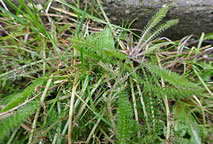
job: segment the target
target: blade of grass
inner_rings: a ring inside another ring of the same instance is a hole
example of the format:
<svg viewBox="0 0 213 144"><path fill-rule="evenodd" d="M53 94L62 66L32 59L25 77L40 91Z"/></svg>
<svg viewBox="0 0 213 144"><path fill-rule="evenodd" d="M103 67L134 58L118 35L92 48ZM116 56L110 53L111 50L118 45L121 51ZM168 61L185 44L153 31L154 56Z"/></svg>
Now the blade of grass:
<svg viewBox="0 0 213 144"><path fill-rule="evenodd" d="M105 19L111 28L111 24L107 16L106 17L106 13L104 11L102 6L101 5L99 0L96 0L98 4L99 8L100 6L101 12L102 12Z"/></svg>
<svg viewBox="0 0 213 144"><path fill-rule="evenodd" d="M170 136L170 127L171 123L170 116L170 111L169 107L168 98L166 94L164 97L164 101L166 109L167 121L167 129L166 133L167 131L166 135L166 139L165 144L168 144ZM157 57L158 64L160 68L162 67L160 58L159 58L157 54L156 55L156 59ZM161 83L163 88L165 88L165 83L163 78L161 78Z"/></svg>
<svg viewBox="0 0 213 144"><path fill-rule="evenodd" d="M12 13L6 10L0 6L0 10L4 12L9 15L9 17L13 18L17 20L23 24L24 25L28 25L28 23L24 21Z"/></svg>
<svg viewBox="0 0 213 144"><path fill-rule="evenodd" d="M75 78L72 90L70 104L69 115L69 119L68 134L68 143L71 144L72 144L72 125L73 121L72 118L73 120L74 107L74 103L76 92L77 87L79 83L79 75L78 72L75 76Z"/></svg>
<svg viewBox="0 0 213 144"><path fill-rule="evenodd" d="M36 124L38 119L41 108L41 106L40 106L37 111L35 115L32 127L32 130L31 130L28 142L28 144L31 144L33 139L34 132L36 128ZM52 81L52 78L51 77L54 75L51 75L49 80L48 81L46 85L45 89L41 97L40 101L43 106L44 104L44 99L45 99L47 95L48 89L49 88Z"/></svg>
<svg viewBox="0 0 213 144"><path fill-rule="evenodd" d="M89 143L92 136L97 128L97 127L99 124L101 120L100 118L99 118L92 129L86 141L86 143ZM103 116L103 115L104 114L100 115Z"/></svg>
<svg viewBox="0 0 213 144"><path fill-rule="evenodd" d="M194 99L196 100L199 105L202 112L203 122L204 127L206 127L206 116L202 105L200 101L197 97L198 96L193 95Z"/></svg>
<svg viewBox="0 0 213 144"><path fill-rule="evenodd" d="M55 105L58 100L61 93L62 88L60 88L58 93L55 99L54 100L54 101L51 106L46 115L43 121L44 121L42 127L45 127L46 125L47 118L52 111Z"/></svg>
<svg viewBox="0 0 213 144"><path fill-rule="evenodd" d="M77 97L90 109L94 114L108 125L111 127L112 127L112 124L106 119L98 113L93 110L81 97L76 94Z"/></svg>
<svg viewBox="0 0 213 144"><path fill-rule="evenodd" d="M85 6L83 14L79 25L76 26L76 35L80 33L80 29L81 29L84 22L87 10L87 4L85 4Z"/></svg>
<svg viewBox="0 0 213 144"><path fill-rule="evenodd" d="M43 61L45 60L40 60L38 61L32 62L28 64L21 66L8 72L4 73L0 75L0 78L8 75L19 70L24 69L27 67L35 65L39 63L45 62ZM60 57L57 56L55 57L47 58L46 61L49 61L54 59L58 59Z"/></svg>
<svg viewBox="0 0 213 144"><path fill-rule="evenodd" d="M132 79L133 78L129 77L130 86L131 88L131 92L133 104L134 111L135 117L136 122L139 122L139 119L138 114L136 101L134 89ZM140 132L137 133L138 139L140 136Z"/></svg>
<svg viewBox="0 0 213 144"><path fill-rule="evenodd" d="M87 92L90 100L91 106L94 111L96 111L93 99L92 98L90 88L88 84L87 88Z"/></svg>
<svg viewBox="0 0 213 144"><path fill-rule="evenodd" d="M195 73L196 74L203 85L209 93L211 96L212 98L213 96L213 94L206 84L201 77L196 69L199 69L194 65L193 64L193 69Z"/></svg>
<svg viewBox="0 0 213 144"><path fill-rule="evenodd" d="M15 129L13 133L7 143L7 144L11 144L12 140L13 142L14 137L16 134L19 128L18 128L16 129Z"/></svg>
<svg viewBox="0 0 213 144"><path fill-rule="evenodd" d="M80 109L76 118L76 120L79 120L80 116L81 116L83 111L84 111L85 108L87 103L88 103L89 99L89 97L87 97L85 101L85 103L83 103L83 104L80 108ZM97 90L98 86L100 86L100 85L103 80L105 76L106 75L102 75L102 76L94 86L94 87L91 92L91 97L96 90Z"/></svg>
<svg viewBox="0 0 213 144"><path fill-rule="evenodd" d="M70 8L74 11L81 14L82 16L84 12L81 10L75 7L70 4L67 3L63 0L55 0L58 2L69 7ZM108 25L109 23L102 20L98 18L87 13L86 13L85 17L93 20L99 23L105 24ZM119 26L112 24L111 25L111 26L121 29L125 30L134 34L135 36L139 37L138 35L134 33L129 30ZM56 10L55 8L55 10L63 12L69 14L67 13L69 12L65 11L62 9L57 8ZM78 16L74 14L74 15L72 14L72 15L76 17ZM69 13L70 14L72 13Z"/></svg>

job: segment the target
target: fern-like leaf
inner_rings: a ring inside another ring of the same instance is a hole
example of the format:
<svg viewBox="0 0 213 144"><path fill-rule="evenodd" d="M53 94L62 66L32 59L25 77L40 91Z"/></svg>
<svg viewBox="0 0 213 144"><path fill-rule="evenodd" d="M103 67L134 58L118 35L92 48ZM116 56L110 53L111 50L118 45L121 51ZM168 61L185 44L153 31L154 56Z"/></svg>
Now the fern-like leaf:
<svg viewBox="0 0 213 144"><path fill-rule="evenodd" d="M39 106L39 102L34 102L36 101L32 102L31 102L19 109L16 113L11 116L6 118L7 119L0 120L0 142L3 142L5 139L6 138L10 135L11 131L17 128L28 118L33 114L38 107Z"/></svg>
<svg viewBox="0 0 213 144"><path fill-rule="evenodd" d="M105 62L115 63L118 59L125 59L126 57L125 55L121 53L116 51L114 47L114 41L112 33L110 29L109 28L105 28L105 30L101 32L93 34L90 35L85 38L81 35L79 35L76 37L72 37L67 40L70 40L72 42L72 46L79 52L83 52L83 55L87 57L86 58L100 61Z"/></svg>
<svg viewBox="0 0 213 144"><path fill-rule="evenodd" d="M152 33L152 35L144 42L147 43L155 38L165 30L174 25L178 23L180 21L177 19L172 20L168 21L161 25L156 28L155 29Z"/></svg>
<svg viewBox="0 0 213 144"><path fill-rule="evenodd" d="M193 83L188 81L187 79L182 76L181 76L174 72L161 68L155 66L151 64L143 62L143 63L140 64L145 67L152 73L157 75L174 86L180 91L185 92L192 94L197 94L201 93L201 91L200 87ZM186 96L188 96L187 94Z"/></svg>
<svg viewBox="0 0 213 144"><path fill-rule="evenodd" d="M180 99L186 97L192 96L194 93L193 91L185 89L180 89L180 88L178 89L171 86L168 86L164 88L148 82L144 82L143 85L143 90L147 92L152 93L152 95L157 96L162 98L162 96L163 98L166 94L168 98L172 98L174 100Z"/></svg>
<svg viewBox="0 0 213 144"><path fill-rule="evenodd" d="M16 97L15 97L3 108L1 112L4 112L8 110L13 108L22 103L29 97L32 95L32 92L33 94L37 85L42 85L44 81L44 79L38 79L34 80L32 84L31 84L26 88L24 90L21 94L19 92ZM5 99L7 98L6 96Z"/></svg>
<svg viewBox="0 0 213 144"><path fill-rule="evenodd" d="M150 20L145 28L145 30L143 34L141 39L144 39L145 37L152 29L153 28L166 16L168 9L168 7L166 6L164 7L157 12L155 16L153 16L151 20Z"/></svg>
<svg viewBox="0 0 213 144"><path fill-rule="evenodd" d="M133 118L133 109L130 102L129 101L128 94L125 92L121 92L119 96L118 105L119 103L118 111L118 115L117 119L118 123L118 129L117 133L118 143L120 144L124 144L131 143L131 140L136 133L137 133L140 128L140 126Z"/></svg>

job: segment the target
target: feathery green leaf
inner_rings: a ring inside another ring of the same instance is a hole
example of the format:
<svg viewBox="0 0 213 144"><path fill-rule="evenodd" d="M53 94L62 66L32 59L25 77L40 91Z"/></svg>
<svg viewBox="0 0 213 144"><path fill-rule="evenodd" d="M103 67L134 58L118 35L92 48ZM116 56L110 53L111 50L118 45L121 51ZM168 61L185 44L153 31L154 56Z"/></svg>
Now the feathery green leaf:
<svg viewBox="0 0 213 144"><path fill-rule="evenodd" d="M161 33L165 30L174 25L178 23L180 21L177 19L172 20L168 21L161 25L156 28L154 29L156 30L152 30L152 35L144 42L147 43L155 38Z"/></svg>
<svg viewBox="0 0 213 144"><path fill-rule="evenodd" d="M168 7L166 6L164 7L157 12L155 16L153 16L151 20L150 20L145 28L145 30L142 36L142 39L145 38L146 35L149 34L149 33L152 29L153 28L166 16L168 9Z"/></svg>
<svg viewBox="0 0 213 144"><path fill-rule="evenodd" d="M4 139L5 141L5 137L6 138L10 135L11 131L17 128L28 118L33 114L38 107L39 106L39 102L34 102L36 101L32 102L31 102L20 108L16 113L11 116L6 118L7 119L0 120L0 140L2 143Z"/></svg>
<svg viewBox="0 0 213 144"><path fill-rule="evenodd" d="M120 93L119 96L118 105L119 103L118 112L118 118L117 116L118 128L117 134L118 142L120 144L124 144L131 143L131 139L132 139L135 134L136 136L136 134L140 128L140 126L133 118L133 109L130 102L129 101L128 94L124 91Z"/></svg>
<svg viewBox="0 0 213 144"><path fill-rule="evenodd" d="M12 100L3 108L1 112L4 112L17 106L22 103L29 97L34 93L36 86L41 86L43 84L44 80L45 79L39 79L39 78L35 80L34 79L33 83L28 86L24 90L21 94L18 93L16 97ZM5 99L7 98L6 96Z"/></svg>

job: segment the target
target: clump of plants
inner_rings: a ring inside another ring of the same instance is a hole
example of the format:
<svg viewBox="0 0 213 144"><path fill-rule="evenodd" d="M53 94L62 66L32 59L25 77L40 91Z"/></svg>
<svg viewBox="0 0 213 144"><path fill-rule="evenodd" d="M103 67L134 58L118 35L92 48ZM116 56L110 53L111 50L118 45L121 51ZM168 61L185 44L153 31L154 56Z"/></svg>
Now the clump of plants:
<svg viewBox="0 0 213 144"><path fill-rule="evenodd" d="M0 78L1 93L0 98L0 141L7 143L70 143L117 143L121 144L136 143L211 143L212 117L212 79L211 46L204 43L213 38L212 34L202 34L199 40L191 37L176 41L159 38L160 34L178 22L178 20L171 20L161 23L170 7L163 6L150 20L140 37L126 28L111 24L98 0L97 3L105 19L100 19L94 16L95 12L99 14L94 7L90 8L86 4L83 10L79 9L79 3L72 5L60 0L58 2L74 11L70 13L64 9L50 7L51 0L43 7L34 4L28 5L19 0L19 8L7 0L5 1L16 13L10 12L4 4L1 8L1 28L2 34L0 40L1 49L0 54L1 63ZM58 11L53 14L48 12L50 8ZM119 34L115 33L117 29L121 30Z"/></svg>

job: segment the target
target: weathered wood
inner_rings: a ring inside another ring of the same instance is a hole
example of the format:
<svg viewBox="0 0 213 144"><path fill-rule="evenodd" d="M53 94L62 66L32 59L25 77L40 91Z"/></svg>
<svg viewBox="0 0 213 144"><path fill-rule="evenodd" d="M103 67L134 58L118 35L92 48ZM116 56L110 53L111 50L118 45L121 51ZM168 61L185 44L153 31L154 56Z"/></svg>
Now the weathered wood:
<svg viewBox="0 0 213 144"><path fill-rule="evenodd" d="M177 25L164 32L163 35L173 39L178 39L184 36L192 34L200 35L203 32L208 33L213 32L213 0L100 0L106 12L112 23L121 25L123 20L125 22L129 20L129 23L136 18L138 18L136 22L133 23L132 27L136 28L143 29L147 23L156 12L161 8L163 4L166 4L172 6L165 20L174 19L178 18L181 21ZM47 0L31 0L44 5ZM54 6L59 6L61 5L54 2L53 3ZM17 4L17 0L10 0ZM65 0L71 3L73 0ZM86 0L89 2L90 0Z"/></svg>

